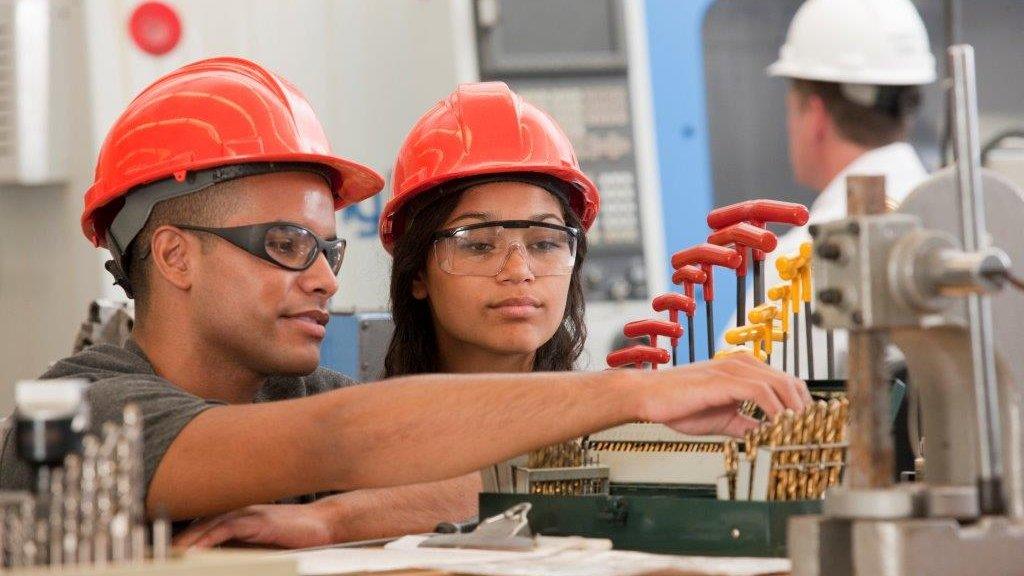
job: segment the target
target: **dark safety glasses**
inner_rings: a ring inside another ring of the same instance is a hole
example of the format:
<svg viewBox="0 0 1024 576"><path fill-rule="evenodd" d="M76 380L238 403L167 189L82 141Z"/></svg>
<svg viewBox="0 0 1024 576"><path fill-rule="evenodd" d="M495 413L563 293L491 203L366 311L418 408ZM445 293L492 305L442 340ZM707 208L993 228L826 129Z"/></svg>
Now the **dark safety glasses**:
<svg viewBox="0 0 1024 576"><path fill-rule="evenodd" d="M286 222L271 222L237 227L215 228L175 224L178 228L212 234L259 258L286 269L296 271L306 270L315 262L319 254L323 253L333 273L337 275L343 262L346 246L346 239L323 240L310 230L302 226Z"/></svg>

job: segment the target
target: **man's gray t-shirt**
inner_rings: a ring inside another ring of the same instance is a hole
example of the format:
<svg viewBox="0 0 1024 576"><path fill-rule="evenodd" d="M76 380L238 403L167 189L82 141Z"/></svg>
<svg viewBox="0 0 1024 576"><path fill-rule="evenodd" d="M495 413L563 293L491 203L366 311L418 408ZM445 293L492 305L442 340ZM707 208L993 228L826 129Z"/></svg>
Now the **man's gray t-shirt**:
<svg viewBox="0 0 1024 576"><path fill-rule="evenodd" d="M92 432L98 434L104 422L110 421L121 424L124 405L134 402L142 411L144 426L144 448L145 482L148 487L163 456L177 436L190 421L206 409L225 404L221 402L206 400L180 389L167 380L155 374L152 364L134 341L128 340L125 346L95 345L58 362L43 375L40 379L74 378L91 382L86 395L90 404ZM257 394L255 402L267 402L305 397L355 384L353 380L339 373L320 367L309 375L301 377L271 377ZM0 490L28 490L34 485L32 468L16 458L12 431L8 430L0 446ZM308 501L313 495L297 500Z"/></svg>

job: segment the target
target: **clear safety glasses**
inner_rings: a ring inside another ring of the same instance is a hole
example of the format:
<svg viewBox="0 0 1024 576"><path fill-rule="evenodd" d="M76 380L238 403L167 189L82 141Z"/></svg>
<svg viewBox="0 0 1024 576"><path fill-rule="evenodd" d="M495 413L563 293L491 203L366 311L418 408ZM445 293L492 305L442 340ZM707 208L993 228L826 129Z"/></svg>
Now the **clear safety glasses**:
<svg viewBox="0 0 1024 576"><path fill-rule="evenodd" d="M178 228L212 234L255 256L285 269L299 271L308 269L316 260L319 254L323 253L333 273L337 275L343 262L346 246L345 239L323 240L310 230L302 226L286 222L272 222L244 226L221 228L214 228L177 224Z"/></svg>
<svg viewBox="0 0 1024 576"><path fill-rule="evenodd" d="M527 220L505 220L484 222L435 232L433 249L438 266L447 273L455 275L492 277L498 275L505 266L513 250L517 250L527 263L534 276L570 275L575 266L579 229L550 223Z"/></svg>

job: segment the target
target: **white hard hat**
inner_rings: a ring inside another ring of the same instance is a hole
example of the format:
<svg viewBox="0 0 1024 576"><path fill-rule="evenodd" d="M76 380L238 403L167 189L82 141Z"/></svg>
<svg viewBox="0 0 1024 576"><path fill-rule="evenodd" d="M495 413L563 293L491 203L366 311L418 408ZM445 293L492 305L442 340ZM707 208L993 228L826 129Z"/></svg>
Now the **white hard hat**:
<svg viewBox="0 0 1024 576"><path fill-rule="evenodd" d="M768 68L769 75L841 83L884 85L920 85L936 80L935 59L931 52L926 28L911 0L807 0L793 18L778 60Z"/></svg>

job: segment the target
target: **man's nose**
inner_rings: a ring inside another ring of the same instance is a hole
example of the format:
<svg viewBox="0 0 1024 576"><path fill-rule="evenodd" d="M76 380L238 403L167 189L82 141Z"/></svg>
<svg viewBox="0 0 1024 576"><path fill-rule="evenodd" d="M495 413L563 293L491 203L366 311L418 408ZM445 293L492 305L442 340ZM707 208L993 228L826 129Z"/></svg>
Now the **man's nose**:
<svg viewBox="0 0 1024 576"><path fill-rule="evenodd" d="M317 257L312 265L301 274L300 281L303 291L323 294L329 298L337 292L339 284L337 276L335 275L325 254L322 251Z"/></svg>

